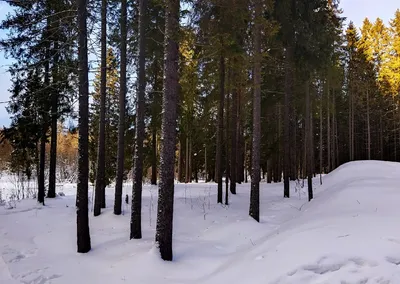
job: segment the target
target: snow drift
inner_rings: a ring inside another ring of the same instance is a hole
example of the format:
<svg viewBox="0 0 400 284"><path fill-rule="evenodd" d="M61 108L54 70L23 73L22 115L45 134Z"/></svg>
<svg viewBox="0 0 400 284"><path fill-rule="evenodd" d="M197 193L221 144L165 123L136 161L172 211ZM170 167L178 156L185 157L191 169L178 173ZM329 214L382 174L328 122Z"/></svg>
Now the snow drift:
<svg viewBox="0 0 400 284"><path fill-rule="evenodd" d="M100 217L90 218L93 251L82 256L76 253L75 208L74 185L67 185L62 189L66 196L47 201L48 206L40 207L32 200L24 200L11 210L0 208L0 283L10 284L17 283L155 283L254 283L297 284L328 283L400 283L400 230L398 225L400 214L400 165L396 163L369 161L347 163L325 177L323 186L319 186L319 178L314 180L316 198L308 204L305 189L292 184L292 198L284 200L282 184L261 184L261 224L257 223L248 217L249 184L238 185L238 195L231 197L231 204L227 206L216 205L216 184L176 184L174 223L174 261L170 263L162 262L153 243L155 231L157 192L157 187L145 186L143 194L143 240L129 240L129 205L124 205L125 216L112 215L113 187L108 190L108 208ZM126 185L125 192L129 192L132 186Z"/></svg>

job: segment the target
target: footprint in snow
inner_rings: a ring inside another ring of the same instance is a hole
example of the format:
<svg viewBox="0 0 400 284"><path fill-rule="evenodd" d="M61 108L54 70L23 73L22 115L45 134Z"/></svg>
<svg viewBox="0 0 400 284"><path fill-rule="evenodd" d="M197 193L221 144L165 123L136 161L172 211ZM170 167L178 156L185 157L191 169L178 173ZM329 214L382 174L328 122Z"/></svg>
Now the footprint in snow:
<svg viewBox="0 0 400 284"><path fill-rule="evenodd" d="M394 257L388 256L387 258L386 256L386 261L397 266L399 266L400 264L400 258L398 257Z"/></svg>

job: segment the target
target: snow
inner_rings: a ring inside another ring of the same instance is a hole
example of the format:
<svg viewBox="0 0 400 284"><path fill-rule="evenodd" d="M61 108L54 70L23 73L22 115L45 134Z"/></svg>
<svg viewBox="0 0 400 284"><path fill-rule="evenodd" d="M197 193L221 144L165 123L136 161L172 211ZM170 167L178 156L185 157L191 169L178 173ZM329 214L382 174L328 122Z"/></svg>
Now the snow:
<svg viewBox="0 0 400 284"><path fill-rule="evenodd" d="M157 187L144 186L142 220L143 240L129 240L130 205L124 204L124 216L114 216L112 212L113 202L113 186L107 190L107 207L99 217L90 217L92 249L88 254L76 254L76 239L75 184L65 184L61 187L64 195L52 200L47 199L44 207L31 200L18 201L15 208L0 207L0 284L29 283L138 283L142 284L169 283L252 283L291 284L400 283L400 222L399 190L400 164L374 161L362 161L343 165L323 179L324 184L319 187L319 176L314 181L316 198L308 204L305 187L301 189L293 183L291 199L283 199L282 184L261 184L261 223L257 223L248 217L249 192L250 184L238 185L237 196L230 196L230 206L216 205L216 185L204 183L194 184L177 184L175 191L174 236L174 262L161 262L154 244L157 198ZM124 194L130 192L132 184L125 184Z"/></svg>

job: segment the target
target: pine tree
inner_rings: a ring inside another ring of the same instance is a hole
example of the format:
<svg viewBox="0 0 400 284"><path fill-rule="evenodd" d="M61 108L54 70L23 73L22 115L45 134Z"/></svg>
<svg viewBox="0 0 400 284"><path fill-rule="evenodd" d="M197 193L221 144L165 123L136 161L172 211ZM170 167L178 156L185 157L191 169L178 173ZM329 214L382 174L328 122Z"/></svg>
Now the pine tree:
<svg viewBox="0 0 400 284"><path fill-rule="evenodd" d="M381 85L381 89L385 92L393 96L395 96L399 93L400 89L400 30L400 10L398 9L395 13L394 19L390 20L390 27L389 34L391 39L388 44L386 51L383 55L384 55L381 71L379 74L379 81ZM377 32L376 36L380 36Z"/></svg>
<svg viewBox="0 0 400 284"><path fill-rule="evenodd" d="M252 148L252 174L251 183L250 204L249 215L259 222L260 217L259 208L260 175L260 160L261 128L261 72L261 49L262 5L262 0L255 0L255 17L254 21L255 23L254 46L254 87L253 110L253 130L252 137L253 135Z"/></svg>
<svg viewBox="0 0 400 284"><path fill-rule="evenodd" d="M80 253L88 253L91 249L91 244L89 228L88 195L88 182L89 170L88 147L89 138L88 127L89 118L88 114L89 110L88 61L87 38L87 0L79 0L77 13L78 15L78 24L79 32L78 36L79 70L79 152L79 158L78 165L79 169L76 200L77 214L77 251Z"/></svg>
<svg viewBox="0 0 400 284"><path fill-rule="evenodd" d="M118 82L119 80L117 62L113 51L110 47L107 53L106 70L106 100L105 111L105 148L104 159L107 166L105 169L103 177L104 187L109 186L115 178L117 166L117 144L119 116L118 112L119 104L118 98L119 90ZM95 181L97 174L98 145L99 139L99 124L101 112L101 69L95 76L94 85L94 92L92 95L93 100L90 109L90 128L89 133L90 137L89 144L89 157L91 165L90 178L91 183Z"/></svg>
<svg viewBox="0 0 400 284"><path fill-rule="evenodd" d="M101 208L105 208L105 187L106 187L104 179L105 173L105 143L106 135L105 131L106 125L106 89L107 81L106 77L107 69L106 68L107 60L107 0L102 0L101 5L101 40L100 38L101 45L101 63L100 67L101 73L100 96L100 113L99 128L97 160L96 167L97 165L96 174L95 194L94 209L94 216L97 216L101 214Z"/></svg>
<svg viewBox="0 0 400 284"><path fill-rule="evenodd" d="M115 215L121 215L123 183L124 167L125 154L124 156L125 148L125 119L126 105L125 105L127 86L127 17L127 0L121 0L121 14L120 25L121 33L120 54L121 58L120 67L120 81L119 104L119 113L118 136L117 170L116 179L115 191L114 210Z"/></svg>
<svg viewBox="0 0 400 284"><path fill-rule="evenodd" d="M171 261L173 257L172 246L173 213L174 191L174 175L176 136L175 130L177 123L178 90L179 86L178 66L179 48L178 41L180 0L167 0L165 10L166 19L165 28L165 60L164 71L166 75L164 81L163 111L162 126L162 140L159 190L158 207L156 234L156 241L159 247L162 260Z"/></svg>
<svg viewBox="0 0 400 284"><path fill-rule="evenodd" d="M67 2L54 3L49 1L36 0L29 3L9 2L14 8L15 13L2 22L1 28L9 30L8 38L0 42L9 56L13 57L16 61L14 65L10 67L10 73L18 81L25 81L29 79L25 74L35 69L42 82L41 88L33 93L37 106L35 117L31 116L31 121L38 118L40 127L35 129L39 132L35 135L40 141L40 148L38 173L38 201L43 203L45 194L45 148L47 141L47 134L50 125L54 126L58 118L70 109L61 103L68 103L69 99L62 95L69 93L72 88L73 83L65 82L66 78L74 75L70 68L74 57L70 51L74 40L67 37L59 38L75 29L67 19L71 12L71 4ZM49 197L55 197L55 139L53 139L51 150L51 159L49 187ZM60 26L64 27L61 33L51 33ZM14 111L10 107L10 114L18 116ZM21 91L18 95L23 99ZM61 58L58 54L63 54ZM54 13L55 9L59 12Z"/></svg>
<svg viewBox="0 0 400 284"><path fill-rule="evenodd" d="M139 9L139 54L138 87L138 92L136 114L136 139L134 158L133 178L132 201L131 221L130 234L130 238L140 239L142 237L141 226L141 215L143 168L143 144L145 133L144 114L145 116L145 94L146 86L145 63L145 32L146 22L147 0L140 0Z"/></svg>

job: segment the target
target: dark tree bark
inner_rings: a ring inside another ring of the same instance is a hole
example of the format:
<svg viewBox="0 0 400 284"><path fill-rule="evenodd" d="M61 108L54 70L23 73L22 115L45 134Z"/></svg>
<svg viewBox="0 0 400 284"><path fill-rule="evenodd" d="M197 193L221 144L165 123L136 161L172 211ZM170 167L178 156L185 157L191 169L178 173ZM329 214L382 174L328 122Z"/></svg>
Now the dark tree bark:
<svg viewBox="0 0 400 284"><path fill-rule="evenodd" d="M332 151L331 146L331 127L330 122L331 122L330 118L331 114L330 105L330 88L329 79L328 77L327 84L327 172L328 174L331 170L331 155Z"/></svg>
<svg viewBox="0 0 400 284"><path fill-rule="evenodd" d="M255 0L255 20L254 43L254 86L253 109L253 124L252 157L251 189L250 196L250 202L249 215L259 223L259 206L260 176L260 162L261 140L261 68L261 28L262 6L261 0Z"/></svg>
<svg viewBox="0 0 400 284"><path fill-rule="evenodd" d="M272 157L267 160L267 183L272 183L273 169L273 159Z"/></svg>
<svg viewBox="0 0 400 284"><path fill-rule="evenodd" d="M177 116L177 109L179 96L178 92L179 86L179 76L178 72L179 50L178 40L179 32L179 24L180 0L167 0L165 10L166 21L165 26L165 44L164 87L163 104L162 127L162 141L161 154L159 191L156 236L156 242L159 247L162 259L169 261L173 260L172 243L173 216L174 194L174 177L175 155L176 138Z"/></svg>
<svg viewBox="0 0 400 284"><path fill-rule="evenodd" d="M248 181L248 175L247 158L247 142L245 139L244 144L244 182L247 183Z"/></svg>
<svg viewBox="0 0 400 284"><path fill-rule="evenodd" d="M157 132L155 126L152 130L152 159L152 164L151 169L152 167L151 180L151 184L153 185L157 185Z"/></svg>
<svg viewBox="0 0 400 284"><path fill-rule="evenodd" d="M219 84L220 82L219 89L220 87L219 94L218 117L218 126L216 146L216 168L218 188L217 200L218 204L223 202L223 185L222 181L223 169L222 159L223 157L222 153L223 127L224 122L223 119L224 108L225 92L225 59L222 53L221 53L219 65Z"/></svg>
<svg viewBox="0 0 400 284"><path fill-rule="evenodd" d="M142 192L143 168L143 143L145 135L145 126L144 122L145 108L145 91L146 87L145 66L145 34L146 20L147 0L140 0L139 5L139 61L138 80L139 84L137 101L136 116L136 132L133 175L132 204L130 234L130 238L138 239L142 238L141 226Z"/></svg>
<svg viewBox="0 0 400 284"><path fill-rule="evenodd" d="M298 139L298 136L301 136L301 131L298 130L296 109L293 105L293 102L290 102L290 112L289 116L291 133L290 138L291 139L290 144L291 145L290 152L291 157L290 159L291 163L291 167L290 180L294 181L297 180L300 166L299 160L300 162L301 155L297 155L297 151L299 150L299 146L301 147L300 143L297 143ZM292 91L293 89L293 80L292 82ZM293 71L292 73L292 81L293 79Z"/></svg>
<svg viewBox="0 0 400 284"><path fill-rule="evenodd" d="M47 138L46 133L48 129L48 119L47 108L43 112L42 117L43 123L42 127L42 131L40 139L39 164L38 183L38 202L44 205L45 193L45 173L46 151L46 144ZM50 84L50 73L49 75L50 69L49 61L50 55L50 49L48 45L45 52L47 60L46 60L44 68L44 83L46 88L49 88ZM51 28L50 27L49 20L48 18L47 25L47 29Z"/></svg>
<svg viewBox="0 0 400 284"><path fill-rule="evenodd" d="M186 138L185 155L185 183L189 183L191 182L190 167L190 153L189 138L188 134L186 134Z"/></svg>
<svg viewBox="0 0 400 284"><path fill-rule="evenodd" d="M239 185L240 184L244 181L244 175L243 162L244 164L243 155L243 149L244 145L243 140L243 127L242 122L243 124L242 117L242 95L238 95L238 108L237 115L238 119L237 130L237 150L236 177L236 181Z"/></svg>
<svg viewBox="0 0 400 284"><path fill-rule="evenodd" d="M335 142L336 160L335 168L337 168L338 167L340 162L339 149L339 143L338 126L338 120L336 117L334 126L335 134L334 138ZM335 118L336 116L336 101L335 103Z"/></svg>
<svg viewBox="0 0 400 284"><path fill-rule="evenodd" d="M335 128L336 122L336 114L335 97L335 93L333 88L332 93L332 125L331 129L332 141L331 145L332 157L331 162L332 160L331 170L334 170L336 167L336 160L337 162L336 155L336 126Z"/></svg>
<svg viewBox="0 0 400 284"><path fill-rule="evenodd" d="M125 119L126 105L125 107L126 91L127 87L126 82L127 53L127 0L121 0L121 10L120 27L121 31L120 54L121 58L120 67L120 82L119 105L118 139L117 160L117 166L116 185L115 189L114 210L114 215L120 215L122 207L123 179L124 174L125 144Z"/></svg>
<svg viewBox="0 0 400 284"><path fill-rule="evenodd" d="M49 186L47 196L49 198L56 198L56 174L57 152L57 133L58 111L58 90L56 86L52 91L51 98L51 133L50 154L49 177ZM58 81L58 65L59 51L58 36L57 38L58 33L56 33L54 41L54 50L55 50L53 67L52 69L53 77L53 81ZM58 32L58 22L56 25L56 29Z"/></svg>
<svg viewBox="0 0 400 284"><path fill-rule="evenodd" d="M230 68L228 71L228 80L227 84L229 88L227 92L226 99L225 114L226 112L225 127L225 142L226 140L225 147L225 205L229 205L229 184L231 167L230 166L230 154L229 156L230 150L229 144L230 124L229 122L230 118L230 100L232 71Z"/></svg>
<svg viewBox="0 0 400 284"><path fill-rule="evenodd" d="M207 183L209 181L208 176L208 169L207 154L207 148L205 144L204 149L204 175L205 183Z"/></svg>
<svg viewBox="0 0 400 284"><path fill-rule="evenodd" d="M237 117L238 101L238 88L236 85L233 89L232 95L232 99L231 122L231 148L230 177L230 191L232 194L236 194L236 180L237 146L237 125L238 121ZM237 71L233 71L234 73L234 78L237 79ZM238 82L234 82L235 85Z"/></svg>
<svg viewBox="0 0 400 284"><path fill-rule="evenodd" d="M178 180L179 182L183 182L183 168L184 164L182 144L182 139L183 138L179 137L179 143L178 147L179 151L178 164Z"/></svg>
<svg viewBox="0 0 400 284"><path fill-rule="evenodd" d="M281 105L282 104L278 103L277 108L277 130L278 128L277 136L279 151L277 152L276 167L276 171L274 175L274 182L281 182L282 180L282 151L283 146L282 135L282 122Z"/></svg>
<svg viewBox="0 0 400 284"><path fill-rule="evenodd" d="M383 160L384 160L384 153L383 146L384 148L383 143L384 145L383 140L383 130L382 115L382 111L380 111L379 119L379 123L380 127L379 126L380 132L380 152L379 150L380 154L380 159Z"/></svg>
<svg viewBox="0 0 400 284"><path fill-rule="evenodd" d="M322 186L322 182L323 164L323 91L321 94L319 110L320 121L319 125L320 129L319 138L319 157L320 163L319 167L320 175L320 183Z"/></svg>
<svg viewBox="0 0 400 284"><path fill-rule="evenodd" d="M88 152L89 132L88 134L89 110L88 59L87 38L87 25L86 21L87 17L87 0L78 0L78 20L79 34L78 38L79 78L79 142L78 177L76 203L77 213L77 251L80 253L85 253L91 250L91 244L89 228L88 203L88 185L89 163Z"/></svg>
<svg viewBox="0 0 400 284"><path fill-rule="evenodd" d="M311 118L310 97L309 81L307 79L306 86L306 115L305 128L306 160L306 167L308 186L308 198L310 202L313 198L312 177L312 150L313 152L312 145L312 131Z"/></svg>
<svg viewBox="0 0 400 284"><path fill-rule="evenodd" d="M187 182L191 183L192 182L192 178L193 164L192 166L193 162L192 147L192 139L190 136L189 141L189 151L188 160L189 168L188 166L189 171L188 178L189 176L189 181Z"/></svg>
<svg viewBox="0 0 400 284"><path fill-rule="evenodd" d="M97 162L95 193L94 212L94 216L97 216L101 214L101 210L105 202L105 156L105 137L106 115L106 86L107 64L106 60L107 54L106 47L107 49L107 0L102 0L101 11L101 72L100 95L100 108L99 131L98 143Z"/></svg>
<svg viewBox="0 0 400 284"><path fill-rule="evenodd" d="M369 97L369 91L367 88L366 92L367 106L367 156L368 160L371 160L371 137L370 114Z"/></svg>
<svg viewBox="0 0 400 284"><path fill-rule="evenodd" d="M291 46L287 46L285 54L285 95L284 99L285 103L284 110L284 164L283 168L284 182L284 197L289 199L290 195L290 166L291 168L290 161L290 152L291 147L290 142L290 110L292 91L292 71L291 73L292 48ZM295 160L291 162L296 162Z"/></svg>
<svg viewBox="0 0 400 284"><path fill-rule="evenodd" d="M46 149L46 142L47 138L46 137L46 133L47 127L43 125L43 128L40 141L39 163L39 170L38 181L39 179L38 186L38 194L37 199L38 197L38 202L43 204L44 206L45 190L45 169Z"/></svg>

